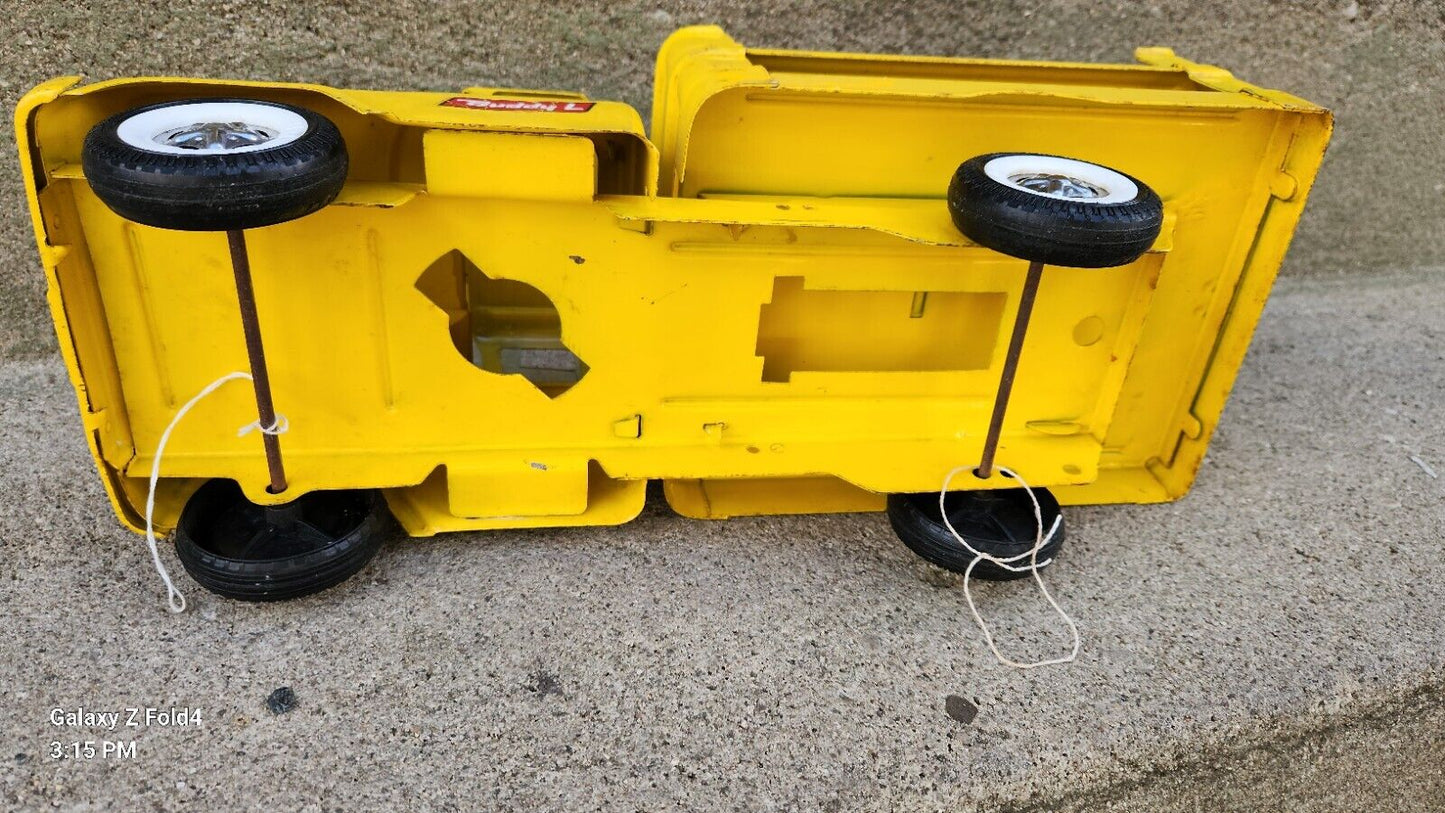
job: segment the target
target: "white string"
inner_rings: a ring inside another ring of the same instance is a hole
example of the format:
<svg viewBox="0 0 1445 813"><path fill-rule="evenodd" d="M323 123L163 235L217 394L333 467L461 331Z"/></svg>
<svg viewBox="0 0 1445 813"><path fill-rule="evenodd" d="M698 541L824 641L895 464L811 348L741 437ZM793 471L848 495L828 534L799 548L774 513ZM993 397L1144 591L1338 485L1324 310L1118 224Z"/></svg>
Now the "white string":
<svg viewBox="0 0 1445 813"><path fill-rule="evenodd" d="M236 371L222 376L209 384L187 402L176 412L162 434L153 457L145 513L145 532L147 544L156 570L167 590L167 604L169 612L180 613L186 609L185 597L174 584L158 552L158 543L153 524L154 503L162 458L171 434L185 416L194 406L228 382L242 379L250 381L253 377L248 373ZM261 427L259 420L240 428L237 436L242 436L256 428L265 434L282 434L290 427L284 416L279 415L271 427Z"/></svg>
<svg viewBox="0 0 1445 813"><path fill-rule="evenodd" d="M277 414L274 423L269 427L261 427L260 418L239 428L237 432L237 437L243 437L253 431L258 431L265 435L279 435L289 431L289 421L285 415Z"/></svg>
<svg viewBox="0 0 1445 813"><path fill-rule="evenodd" d="M1020 669L1029 669L1074 661L1079 653L1081 642L1079 631L1074 621L1049 592L1039 573L1039 569L1051 563L1052 558L1038 562L1038 553L1054 536L1062 520L1061 513L1046 533L1043 526L1041 507L1032 489L1015 471L1002 467L997 468L1000 473L1018 481L1028 495L1033 506L1037 530L1036 541L1030 550L1010 557L1000 558L974 548L952 525L946 509L945 501L951 482L959 472L974 468L970 466L961 466L950 470L945 477L940 492L939 501L940 513L945 525L956 540L975 556L965 570L963 580L964 594L970 610L990 649L999 662ZM1026 663L1015 661L1003 655L997 646L990 630L977 608L970 589L971 574L976 565L985 560L1010 572L1029 572L1053 610L1066 622L1072 637L1072 650L1065 656ZM1025 557L1030 557L1027 565L1011 564Z"/></svg>

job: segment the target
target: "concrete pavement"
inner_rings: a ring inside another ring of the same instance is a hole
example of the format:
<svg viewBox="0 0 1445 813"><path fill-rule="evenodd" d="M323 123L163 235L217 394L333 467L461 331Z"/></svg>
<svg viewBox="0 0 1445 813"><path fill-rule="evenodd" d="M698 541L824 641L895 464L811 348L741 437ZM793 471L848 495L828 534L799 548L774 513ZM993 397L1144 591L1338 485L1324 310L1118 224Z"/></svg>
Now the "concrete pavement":
<svg viewBox="0 0 1445 813"><path fill-rule="evenodd" d="M1184 810L1429 811L1445 805L1445 682L1445 482L1410 458L1445 473L1445 270L1344 279L1287 279L1273 297L1194 492L1174 505L1070 508L1069 546L1048 579L1085 634L1078 663L1022 673L995 664L968 617L956 581L925 569L894 537L880 514L688 522L656 502L633 524L617 528L466 534L392 542L356 580L314 598L273 606L240 605L205 594L181 575L193 609L169 616L141 539L116 526L86 454L69 382L54 359L0 365L0 774L0 808L8 810L637 810ZM1068 639L1028 583L980 585L979 600L1009 651L1032 657L1058 652ZM52 709L201 708L200 725L106 730L51 725ZM52 741L135 741L134 758L51 759ZM951 693L976 701L978 716L965 726L943 712ZM294 689L295 710L273 715L265 698L281 685Z"/></svg>

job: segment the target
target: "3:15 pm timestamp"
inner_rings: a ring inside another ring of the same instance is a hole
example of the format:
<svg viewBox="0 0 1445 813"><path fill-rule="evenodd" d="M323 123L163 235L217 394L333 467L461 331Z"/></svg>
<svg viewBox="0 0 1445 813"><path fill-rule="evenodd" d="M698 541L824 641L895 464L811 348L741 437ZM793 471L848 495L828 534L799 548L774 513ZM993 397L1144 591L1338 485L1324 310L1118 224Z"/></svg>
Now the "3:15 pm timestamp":
<svg viewBox="0 0 1445 813"><path fill-rule="evenodd" d="M133 759L136 755L136 741L120 741L100 740L98 741L73 741L69 742L53 741L49 744L48 756L53 760Z"/></svg>

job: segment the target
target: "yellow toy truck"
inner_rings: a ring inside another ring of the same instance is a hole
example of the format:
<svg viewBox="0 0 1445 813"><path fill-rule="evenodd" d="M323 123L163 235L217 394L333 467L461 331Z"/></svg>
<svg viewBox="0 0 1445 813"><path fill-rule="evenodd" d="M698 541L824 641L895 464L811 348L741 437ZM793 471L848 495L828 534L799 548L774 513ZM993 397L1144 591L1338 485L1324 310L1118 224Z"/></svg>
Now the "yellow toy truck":
<svg viewBox="0 0 1445 813"><path fill-rule="evenodd" d="M1156 502L1182 497L1194 477L1322 157L1331 127L1328 111L1153 47L1137 51L1140 65L1095 65L788 52L743 48L713 26L677 31L659 53L650 139L632 107L567 93L471 88L455 93L354 91L309 85L187 79L53 80L29 92L16 112L23 171L62 352L75 385L87 438L118 517L132 529L174 529L177 555L198 583L237 600L279 600L309 594L347 579L377 551L390 513L414 537L455 530L624 523L641 510L648 480L662 480L667 501L686 517L886 510L902 541L936 565L1005 579L1054 560L1063 541L1059 503Z"/></svg>

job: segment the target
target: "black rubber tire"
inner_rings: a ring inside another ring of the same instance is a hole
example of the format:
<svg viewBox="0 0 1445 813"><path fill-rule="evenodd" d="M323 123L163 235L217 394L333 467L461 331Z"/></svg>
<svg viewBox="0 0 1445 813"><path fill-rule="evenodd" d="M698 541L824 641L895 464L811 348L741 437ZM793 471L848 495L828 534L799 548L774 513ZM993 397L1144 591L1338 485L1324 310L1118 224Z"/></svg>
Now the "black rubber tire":
<svg viewBox="0 0 1445 813"><path fill-rule="evenodd" d="M1154 243L1162 226L1163 208L1159 196L1143 182L1117 170L1110 170L1136 183L1137 193L1132 200L1098 205L1085 199L1066 200L1034 194L996 180L985 174L984 167L991 160L1019 153L993 153L975 157L958 166L948 190L948 205L955 227L973 242L1006 255L1050 265L1089 268L1113 267L1133 262ZM1045 159L1068 157L1038 154Z"/></svg>
<svg viewBox="0 0 1445 813"><path fill-rule="evenodd" d="M1037 541L1037 526L1028 492L1021 488L949 492L947 499L949 518L956 530L978 550L1003 559L1027 553ZM903 543L922 558L940 567L963 573L975 557L955 539L940 517L938 492L917 494L893 494L888 497L887 512L892 527ZM987 580L1004 581L1028 577L1028 571L1010 571L984 559L973 569L972 576ZM1047 489L1035 488L1046 533L1061 512L1058 502ZM1063 521L1053 536L1039 551L1038 561L1052 560L1059 554L1065 538ZM1011 564L1025 567L1030 559L1026 557Z"/></svg>
<svg viewBox="0 0 1445 813"><path fill-rule="evenodd" d="M290 526L274 522L275 514L247 500L234 480L211 480L197 490L184 507L174 535L177 554L187 572L206 589L225 597L246 601L280 601L309 595L339 584L363 568L380 549L390 520L378 491L313 491L288 504L299 523Z"/></svg>
<svg viewBox="0 0 1445 813"><path fill-rule="evenodd" d="M189 231L220 231L263 227L299 218L327 206L340 193L348 171L348 155L341 134L330 120L306 108L248 99L187 99L132 109L103 120L87 133L81 154L85 176L97 196L111 209L127 220L160 228ZM142 150L122 140L117 132L122 122L135 115L167 106L200 102L236 102L284 108L305 118L308 129L297 139L273 148L237 153L198 151L192 156Z"/></svg>

